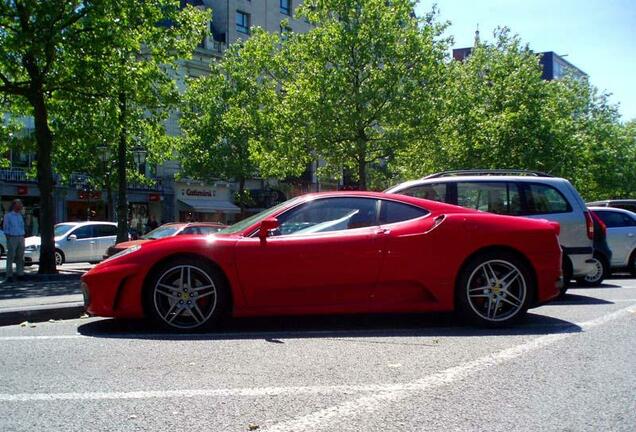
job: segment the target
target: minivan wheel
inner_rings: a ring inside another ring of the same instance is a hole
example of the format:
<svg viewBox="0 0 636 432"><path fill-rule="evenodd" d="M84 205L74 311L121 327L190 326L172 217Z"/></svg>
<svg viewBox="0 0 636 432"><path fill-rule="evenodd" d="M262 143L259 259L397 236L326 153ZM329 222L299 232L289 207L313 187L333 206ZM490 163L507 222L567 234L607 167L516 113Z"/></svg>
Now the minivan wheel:
<svg viewBox="0 0 636 432"><path fill-rule="evenodd" d="M582 278L577 278L577 283L582 286L587 287L595 287L600 286L604 279L609 273L609 267L605 259L596 253L592 258L593 262L594 271Z"/></svg>
<svg viewBox="0 0 636 432"><path fill-rule="evenodd" d="M636 249L632 254L629 263L629 270L632 276L636 277Z"/></svg>
<svg viewBox="0 0 636 432"><path fill-rule="evenodd" d="M474 323L491 327L497 327L507 325L519 319L524 316L535 293L536 285L527 264L521 259L513 254L501 251L481 254L472 259L463 269L458 281L456 293L458 310L464 318Z"/></svg>

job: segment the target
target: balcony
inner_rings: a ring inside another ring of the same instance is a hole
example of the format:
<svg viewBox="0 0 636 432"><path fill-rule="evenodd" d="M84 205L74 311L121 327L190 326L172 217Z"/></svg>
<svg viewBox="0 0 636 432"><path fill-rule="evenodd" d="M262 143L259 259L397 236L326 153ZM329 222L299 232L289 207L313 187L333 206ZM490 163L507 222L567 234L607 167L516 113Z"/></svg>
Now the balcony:
<svg viewBox="0 0 636 432"><path fill-rule="evenodd" d="M36 178L27 176L27 170L22 168L8 168L4 169L0 169L0 181L15 183L34 183L37 181Z"/></svg>

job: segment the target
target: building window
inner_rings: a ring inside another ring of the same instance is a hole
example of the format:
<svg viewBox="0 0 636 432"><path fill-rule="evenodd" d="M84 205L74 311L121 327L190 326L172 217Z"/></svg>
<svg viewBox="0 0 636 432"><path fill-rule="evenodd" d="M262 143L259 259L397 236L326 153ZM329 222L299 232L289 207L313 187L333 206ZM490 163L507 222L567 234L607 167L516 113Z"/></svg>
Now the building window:
<svg viewBox="0 0 636 432"><path fill-rule="evenodd" d="M237 31L245 34L249 34L250 28L250 15L247 13L237 10L236 15L236 27Z"/></svg>
<svg viewBox="0 0 636 432"><path fill-rule="evenodd" d="M287 15L291 15L291 0L280 0L280 12L283 14Z"/></svg>

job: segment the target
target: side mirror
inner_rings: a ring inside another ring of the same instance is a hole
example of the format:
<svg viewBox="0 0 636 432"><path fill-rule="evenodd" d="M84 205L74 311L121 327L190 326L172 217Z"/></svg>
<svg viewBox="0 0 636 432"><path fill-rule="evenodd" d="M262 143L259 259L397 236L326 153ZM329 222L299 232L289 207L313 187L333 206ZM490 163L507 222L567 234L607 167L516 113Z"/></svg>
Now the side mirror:
<svg viewBox="0 0 636 432"><path fill-rule="evenodd" d="M72 234L67 237L67 241L73 241L77 240L77 235L73 234Z"/></svg>
<svg viewBox="0 0 636 432"><path fill-rule="evenodd" d="M269 231L275 229L279 227L279 223L277 219L273 217L267 218L261 221L261 224L259 230L259 237L261 241L265 241L268 237Z"/></svg>

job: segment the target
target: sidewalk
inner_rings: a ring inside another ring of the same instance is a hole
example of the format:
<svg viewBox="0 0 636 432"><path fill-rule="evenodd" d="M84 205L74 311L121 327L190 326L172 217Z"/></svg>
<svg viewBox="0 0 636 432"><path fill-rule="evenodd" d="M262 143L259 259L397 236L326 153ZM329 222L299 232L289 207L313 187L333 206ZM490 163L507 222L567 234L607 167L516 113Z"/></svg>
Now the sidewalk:
<svg viewBox="0 0 636 432"><path fill-rule="evenodd" d="M26 270L23 280L17 282L0 284L0 326L18 324L26 321L35 322L53 319L62 319L77 318L84 313L83 297L80 288L80 277L84 272L75 270L63 270L54 275L39 275L35 266L35 273L32 268ZM0 280L4 280L6 275L3 270L0 274Z"/></svg>

